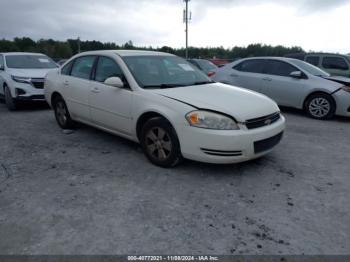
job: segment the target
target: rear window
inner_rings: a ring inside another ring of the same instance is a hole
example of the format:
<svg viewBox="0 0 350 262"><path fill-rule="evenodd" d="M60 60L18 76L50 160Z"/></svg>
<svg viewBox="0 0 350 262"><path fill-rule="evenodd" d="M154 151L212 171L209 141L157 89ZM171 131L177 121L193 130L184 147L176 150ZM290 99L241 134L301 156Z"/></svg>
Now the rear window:
<svg viewBox="0 0 350 262"><path fill-rule="evenodd" d="M340 57L325 57L323 58L323 62L322 64L324 68L329 69L344 70L348 70L349 68L348 64L347 64L345 59Z"/></svg>
<svg viewBox="0 0 350 262"><path fill-rule="evenodd" d="M94 62L96 58L96 56L83 56L85 57L80 57L75 59L71 72L71 76L72 76L84 79L90 79L90 77Z"/></svg>
<svg viewBox="0 0 350 262"><path fill-rule="evenodd" d="M52 68L56 68L58 67L49 57L42 55L7 55L6 58L6 64L8 68L27 69L44 69L48 68L48 69Z"/></svg>
<svg viewBox="0 0 350 262"><path fill-rule="evenodd" d="M208 71L217 69L217 66L212 63L212 62L205 60L198 60L196 61L203 70Z"/></svg>
<svg viewBox="0 0 350 262"><path fill-rule="evenodd" d="M317 66L319 65L320 57L316 56L309 56L306 58L306 62L307 62L313 65Z"/></svg>
<svg viewBox="0 0 350 262"><path fill-rule="evenodd" d="M263 73L266 62L265 60L260 59L258 60L248 60L244 61L233 67L233 69L243 72L258 73Z"/></svg>

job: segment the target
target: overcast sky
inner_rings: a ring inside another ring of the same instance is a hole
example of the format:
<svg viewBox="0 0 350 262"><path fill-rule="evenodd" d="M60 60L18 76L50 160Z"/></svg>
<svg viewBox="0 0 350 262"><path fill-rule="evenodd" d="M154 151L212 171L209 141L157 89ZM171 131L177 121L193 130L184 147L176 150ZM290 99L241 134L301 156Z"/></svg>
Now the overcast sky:
<svg viewBox="0 0 350 262"><path fill-rule="evenodd" d="M261 43L274 45L301 46L306 50L350 53L350 35L349 31L350 17L350 0L190 0L190 6L192 13L192 19L189 30L190 37L189 41L190 45L199 47L214 46L230 47L235 46L245 46L251 43ZM121 44L129 40L138 46L164 46L179 47L184 46L184 25L182 21L183 0L0 0L1 13L0 18L0 38L10 39L17 36L27 36L34 39L49 38L63 40L80 36L82 40L94 40L115 42Z"/></svg>

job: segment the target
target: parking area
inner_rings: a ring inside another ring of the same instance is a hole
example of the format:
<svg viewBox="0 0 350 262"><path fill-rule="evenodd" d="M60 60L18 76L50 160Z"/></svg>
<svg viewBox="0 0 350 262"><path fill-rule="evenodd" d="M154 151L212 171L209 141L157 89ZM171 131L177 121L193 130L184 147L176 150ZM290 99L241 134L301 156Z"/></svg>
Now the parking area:
<svg viewBox="0 0 350 262"><path fill-rule="evenodd" d="M73 133L63 133L57 126L52 111L44 107L31 106L16 112L10 112L0 103L0 254L242 254L346 254L350 249L350 155L350 120L340 118L330 121L319 121L308 118L298 111L283 109L287 122L287 129L283 141L272 153L261 159L237 165L212 165L187 161L173 169L163 169L149 164L138 145L81 124Z"/></svg>

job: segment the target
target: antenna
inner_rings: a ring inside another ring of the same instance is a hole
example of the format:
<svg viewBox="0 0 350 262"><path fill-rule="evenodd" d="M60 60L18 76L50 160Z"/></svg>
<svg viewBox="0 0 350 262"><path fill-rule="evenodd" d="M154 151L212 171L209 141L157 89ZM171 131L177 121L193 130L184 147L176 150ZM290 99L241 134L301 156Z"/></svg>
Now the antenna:
<svg viewBox="0 0 350 262"><path fill-rule="evenodd" d="M187 60L188 58L188 23L192 18L192 13L191 11L189 15L188 8L188 2L191 0L183 0L185 3L185 8L183 12L183 22L184 22L186 26L185 25L186 41L186 53L185 55Z"/></svg>

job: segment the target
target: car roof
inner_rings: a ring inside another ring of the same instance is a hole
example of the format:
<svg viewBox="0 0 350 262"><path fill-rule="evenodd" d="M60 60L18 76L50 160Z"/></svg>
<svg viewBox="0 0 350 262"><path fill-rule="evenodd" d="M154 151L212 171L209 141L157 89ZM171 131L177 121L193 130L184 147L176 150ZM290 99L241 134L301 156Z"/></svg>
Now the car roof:
<svg viewBox="0 0 350 262"><path fill-rule="evenodd" d="M265 59L273 60L288 61L290 62L298 60L298 59L286 57L277 57L268 56L264 57L254 57L244 58L236 61L252 60L258 59L265 60L263 59L267 60Z"/></svg>
<svg viewBox="0 0 350 262"><path fill-rule="evenodd" d="M96 51L89 51L80 53L79 55L101 55L106 54L104 55L111 54L116 54L122 57L127 56L175 56L169 53L152 51L136 50L98 50Z"/></svg>
<svg viewBox="0 0 350 262"><path fill-rule="evenodd" d="M1 54L6 56L9 55L46 55L41 53L25 52L2 52L4 53L0 53Z"/></svg>

